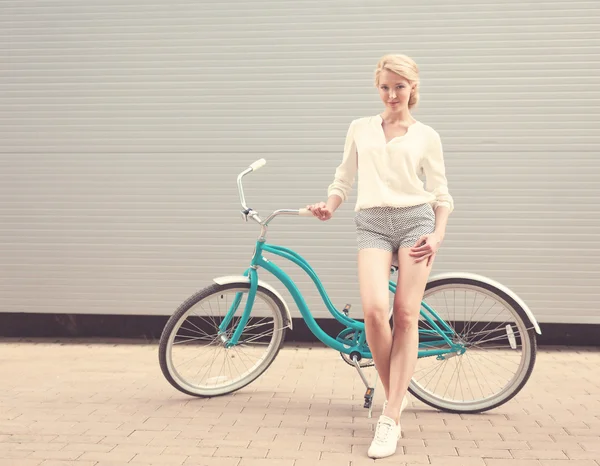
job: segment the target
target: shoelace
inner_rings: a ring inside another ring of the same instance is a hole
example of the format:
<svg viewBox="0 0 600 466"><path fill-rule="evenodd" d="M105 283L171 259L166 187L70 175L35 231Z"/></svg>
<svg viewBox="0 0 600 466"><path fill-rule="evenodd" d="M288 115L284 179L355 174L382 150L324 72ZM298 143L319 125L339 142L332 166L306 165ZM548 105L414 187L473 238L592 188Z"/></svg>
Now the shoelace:
<svg viewBox="0 0 600 466"><path fill-rule="evenodd" d="M387 443L388 437L392 431L393 426L388 423L384 422L378 422L376 430L375 441L376 443L383 444Z"/></svg>

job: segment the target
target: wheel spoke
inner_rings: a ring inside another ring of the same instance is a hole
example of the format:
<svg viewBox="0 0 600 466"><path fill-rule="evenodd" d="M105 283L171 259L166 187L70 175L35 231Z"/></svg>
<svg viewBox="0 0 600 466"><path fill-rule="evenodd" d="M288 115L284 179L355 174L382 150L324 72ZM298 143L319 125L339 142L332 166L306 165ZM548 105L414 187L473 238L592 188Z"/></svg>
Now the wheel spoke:
<svg viewBox="0 0 600 466"><path fill-rule="evenodd" d="M490 394L493 394L494 392L489 383L489 380L478 365L476 361L471 362L472 358L472 355L467 352L464 356L466 356L471 366L473 367L473 363L475 364L474 367L474 374L476 378L477 376L475 369L476 368L477 368L482 377L484 382L487 384L489 391ZM482 391L482 397L486 398L486 396L485 396ZM476 379L479 381L479 378Z"/></svg>
<svg viewBox="0 0 600 466"><path fill-rule="evenodd" d="M189 337L188 339L184 340L179 340L174 342L173 344L181 344L188 343L194 341L208 341L210 345L210 342L214 342L214 340L201 337ZM180 338L184 338L184 336L180 336Z"/></svg>
<svg viewBox="0 0 600 466"><path fill-rule="evenodd" d="M198 333L210 336L209 334L196 325L190 320L186 320L186 324L187 323L194 327L198 332ZM193 315L196 317L197 317L203 321L209 322L202 316L198 315ZM209 323L208 323L209 325L211 324Z"/></svg>
<svg viewBox="0 0 600 466"><path fill-rule="evenodd" d="M487 298L488 297L484 297L483 301L478 305L477 309L473 312L469 321L468 326L469 329L472 328L473 323L473 319L475 315L483 305L485 302ZM477 296L477 294L475 294L474 300L474 304L475 304ZM465 327L467 326L466 324Z"/></svg>
<svg viewBox="0 0 600 466"><path fill-rule="evenodd" d="M435 372L433 374L425 386L425 389L439 371L444 366L446 361L441 361L437 364L432 365L434 369L429 370L422 378L424 380L427 376L433 372Z"/></svg>
<svg viewBox="0 0 600 466"><path fill-rule="evenodd" d="M496 337L495 337L485 340L478 341L478 343L476 344L487 343L494 341L501 340L505 338L508 339L507 335L501 335ZM515 337L516 336L521 336L522 334L520 330L516 332L514 332ZM532 329L529 329L525 328L524 330L528 331ZM524 334L527 335L527 333Z"/></svg>

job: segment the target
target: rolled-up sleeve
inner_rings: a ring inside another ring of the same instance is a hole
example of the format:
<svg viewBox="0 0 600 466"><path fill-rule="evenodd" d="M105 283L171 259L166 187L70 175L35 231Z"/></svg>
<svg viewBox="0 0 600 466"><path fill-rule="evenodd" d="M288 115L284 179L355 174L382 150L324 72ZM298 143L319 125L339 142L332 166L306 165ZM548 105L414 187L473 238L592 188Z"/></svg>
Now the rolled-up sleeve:
<svg viewBox="0 0 600 466"><path fill-rule="evenodd" d="M355 120L350 125L346 137L342 161L336 170L333 182L328 186L328 197L335 194L341 197L343 201L347 200L354 184L358 167L358 156L356 146L354 139L354 134Z"/></svg>
<svg viewBox="0 0 600 466"><path fill-rule="evenodd" d="M434 209L440 206L446 206L451 213L454 209L454 201L449 192L447 179L445 172L445 166L443 156L443 152L441 140L437 132L433 132L429 139L428 149L422 160L422 168L426 178L426 184L425 189L434 195L435 199L433 206Z"/></svg>

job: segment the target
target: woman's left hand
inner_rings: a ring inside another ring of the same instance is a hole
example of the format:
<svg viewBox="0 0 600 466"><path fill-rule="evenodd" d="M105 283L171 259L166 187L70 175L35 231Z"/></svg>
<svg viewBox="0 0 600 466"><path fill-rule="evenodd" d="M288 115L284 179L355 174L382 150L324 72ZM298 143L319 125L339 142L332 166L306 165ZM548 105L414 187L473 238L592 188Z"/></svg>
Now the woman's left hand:
<svg viewBox="0 0 600 466"><path fill-rule="evenodd" d="M429 266L438 250L443 239L435 233L430 234L420 237L412 248L409 254L411 257L415 258L415 263L417 263L427 259L427 266Z"/></svg>

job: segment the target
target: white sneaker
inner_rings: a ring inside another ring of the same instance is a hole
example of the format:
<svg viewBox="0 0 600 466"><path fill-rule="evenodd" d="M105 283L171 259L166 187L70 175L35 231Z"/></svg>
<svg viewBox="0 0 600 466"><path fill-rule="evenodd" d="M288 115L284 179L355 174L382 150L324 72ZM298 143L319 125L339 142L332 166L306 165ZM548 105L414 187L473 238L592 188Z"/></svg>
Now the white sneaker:
<svg viewBox="0 0 600 466"><path fill-rule="evenodd" d="M405 395L402 402L400 411L400 415L402 414L403 410L407 407L408 403L408 395ZM383 405L382 416L385 411L387 404L387 400L385 400ZM398 429L398 439L400 439L401 435L401 429Z"/></svg>
<svg viewBox="0 0 600 466"><path fill-rule="evenodd" d="M377 424L374 438L368 450L368 457L375 459L387 457L392 455L396 452L400 429L400 425L396 424L394 420L381 414Z"/></svg>

